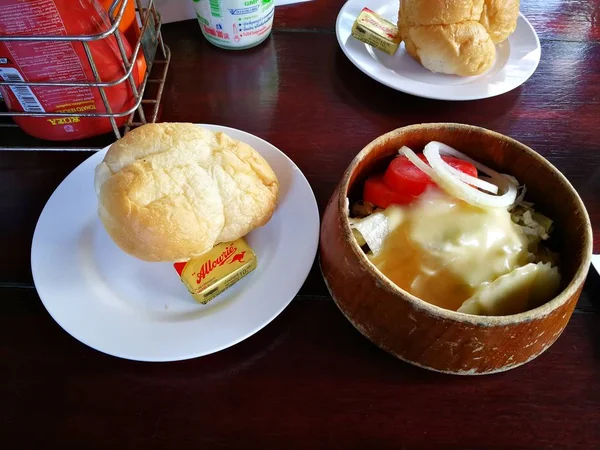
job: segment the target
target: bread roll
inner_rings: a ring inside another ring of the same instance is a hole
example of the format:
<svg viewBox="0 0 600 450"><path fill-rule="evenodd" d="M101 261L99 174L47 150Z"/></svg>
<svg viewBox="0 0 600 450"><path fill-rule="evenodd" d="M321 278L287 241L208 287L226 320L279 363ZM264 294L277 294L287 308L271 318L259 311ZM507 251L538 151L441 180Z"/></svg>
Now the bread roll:
<svg viewBox="0 0 600 450"><path fill-rule="evenodd" d="M110 147L102 163L96 167L95 184L99 202L98 214L108 233L120 248L132 255L147 261L184 261L207 252L216 244L237 239L269 221L276 207L279 185L275 174L266 161L251 147L220 132L213 132L192 124L178 123L147 124L133 130Z"/></svg>
<svg viewBox="0 0 600 450"><path fill-rule="evenodd" d="M400 18L399 23L406 25L442 25L455 24L470 21L478 22L481 16L483 8L484 0L400 0Z"/></svg>
<svg viewBox="0 0 600 450"><path fill-rule="evenodd" d="M519 13L519 0L485 0L480 21L487 30L493 42L497 44L504 41L514 32Z"/></svg>
<svg viewBox="0 0 600 450"><path fill-rule="evenodd" d="M494 63L496 52L494 44L502 42L515 30L519 9L519 0L400 0L398 23L400 36L408 53L421 63L424 67L434 72L467 76L478 75L489 69Z"/></svg>
<svg viewBox="0 0 600 450"><path fill-rule="evenodd" d="M469 76L483 73L492 66L495 58L495 47L489 35L483 26L477 22L463 22L458 24L444 25L416 26L408 28L405 40L405 46L408 53L420 62L425 67L434 72L464 76Z"/></svg>

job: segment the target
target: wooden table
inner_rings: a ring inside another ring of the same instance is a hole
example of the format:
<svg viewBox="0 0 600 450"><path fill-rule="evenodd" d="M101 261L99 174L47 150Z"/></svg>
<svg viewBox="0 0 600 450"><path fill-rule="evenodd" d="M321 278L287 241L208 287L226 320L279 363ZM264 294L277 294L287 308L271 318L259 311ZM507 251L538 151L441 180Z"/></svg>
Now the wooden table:
<svg viewBox="0 0 600 450"><path fill-rule="evenodd" d="M532 363L507 373L482 377L457 377L428 372L400 362L369 343L346 321L329 296L316 265L296 299L271 325L237 346L204 358L168 364L137 363L106 356L83 345L63 331L44 310L32 282L29 261L32 232L43 205L60 181L90 154L84 153L0 153L0 390L0 447L5 448L127 448L272 448L276 449L355 448L523 448L600 448L600 278L591 272L577 310L559 341ZM600 0L528 0L521 6L542 40L542 61L535 75L520 88L496 98L469 102L443 102L412 97L391 90L367 78L345 58L338 46L333 25L342 0L320 0L277 9L274 35L258 49L237 53L216 50L203 39L195 21L166 25L163 35L174 56L165 92L162 120L213 123L239 128L264 138L287 153L304 172L313 187L321 210L350 159L370 140L394 128L419 122L456 121L487 127L520 140L548 158L570 179L587 205L594 227L595 251L600 253Z"/></svg>

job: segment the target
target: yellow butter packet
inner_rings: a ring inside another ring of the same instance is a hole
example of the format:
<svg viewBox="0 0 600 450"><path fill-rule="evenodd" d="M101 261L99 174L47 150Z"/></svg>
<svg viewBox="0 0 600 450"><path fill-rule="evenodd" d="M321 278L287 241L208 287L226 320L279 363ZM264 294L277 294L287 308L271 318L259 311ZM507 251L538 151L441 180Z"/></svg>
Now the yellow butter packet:
<svg viewBox="0 0 600 450"><path fill-rule="evenodd" d="M400 40L397 26L391 22L383 18L368 8L363 8L353 25L351 35L355 38L390 55L394 55L400 45Z"/></svg>

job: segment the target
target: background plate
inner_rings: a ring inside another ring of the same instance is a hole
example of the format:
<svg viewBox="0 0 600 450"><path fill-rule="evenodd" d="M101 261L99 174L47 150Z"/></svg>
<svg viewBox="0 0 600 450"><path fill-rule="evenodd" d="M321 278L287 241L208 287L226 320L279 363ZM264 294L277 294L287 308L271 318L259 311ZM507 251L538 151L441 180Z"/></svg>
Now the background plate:
<svg viewBox="0 0 600 450"><path fill-rule="evenodd" d="M434 73L424 68L406 52L402 43L395 55L391 56L367 45L351 37L351 27L365 5L363 0L349 0L341 9L336 22L336 32L339 44L350 61L368 76L393 89L420 97L444 100L470 100L487 98L503 94L523 84L535 71L539 63L541 55L540 43L536 32L524 16L520 14L515 32L505 41L496 46L496 60L492 68L482 75L471 77L464 77ZM397 23L398 3L387 0L370 0L368 7L393 23Z"/></svg>

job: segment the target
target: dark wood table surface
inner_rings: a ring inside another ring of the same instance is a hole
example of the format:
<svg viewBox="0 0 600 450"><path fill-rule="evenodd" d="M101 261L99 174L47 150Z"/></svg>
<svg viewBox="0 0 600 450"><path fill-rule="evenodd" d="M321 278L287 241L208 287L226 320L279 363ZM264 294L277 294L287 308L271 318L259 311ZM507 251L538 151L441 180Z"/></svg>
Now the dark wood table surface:
<svg viewBox="0 0 600 450"><path fill-rule="evenodd" d="M0 165L0 447L7 449L30 448L176 448L361 448L545 449L552 448L600 449L600 276L591 271L579 304L564 334L548 351L529 364L506 373L480 377L449 376L422 370L394 359L364 339L339 312L327 292L316 265L296 299L275 321L252 337L229 349L203 358L173 363L141 363L114 358L90 349L65 333L46 312L32 282L29 258L33 230L44 203L62 179L90 153L1 152ZM195 21L164 25L164 38L174 57L165 90L161 120L219 124L239 128L266 139L289 155L306 175L315 192L321 212L345 167L362 147L380 134L404 125L423 122L454 121L486 127L518 139L544 155L564 173L581 195L593 220L595 253L600 251L600 0L524 0L521 9L537 30L542 43L542 59L536 74L520 88L496 98L465 102L446 102L422 99L396 92L371 80L349 62L338 47L333 24L344 0L320 0L276 9L275 33L261 47L243 52L226 52L211 47L202 37Z"/></svg>

